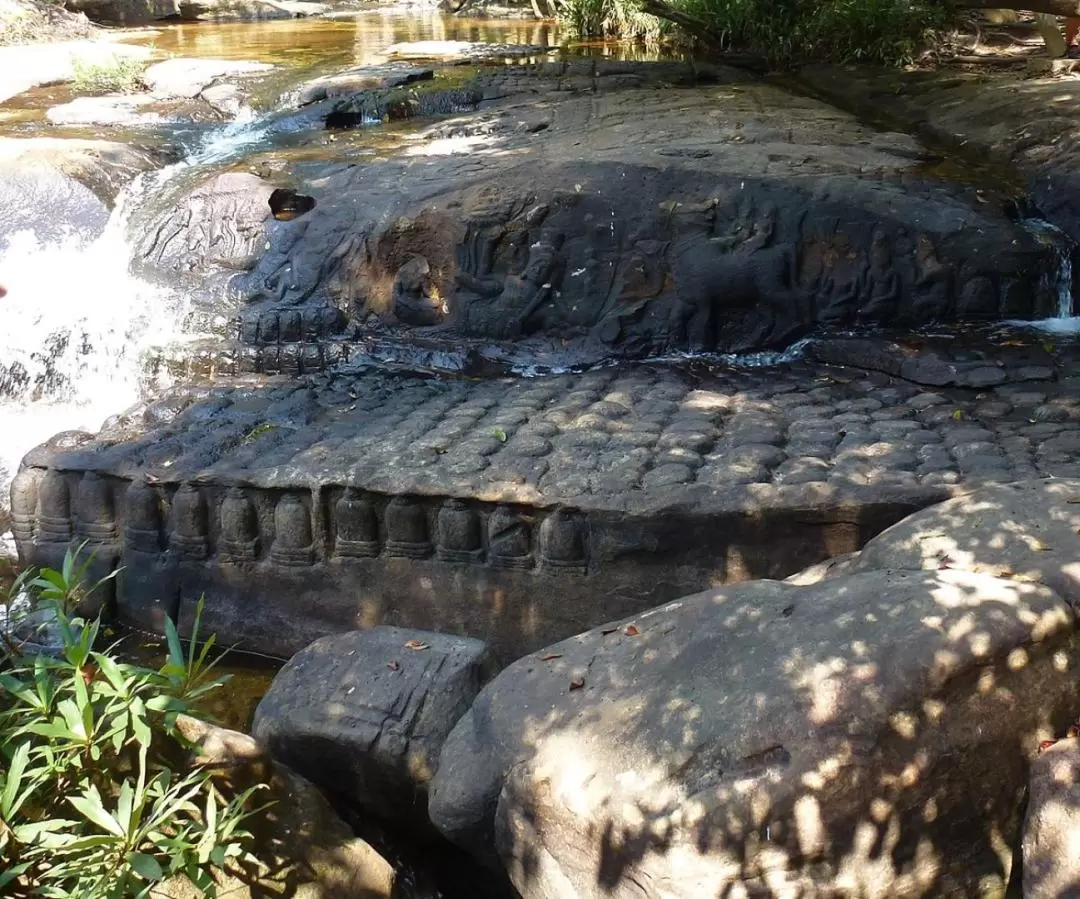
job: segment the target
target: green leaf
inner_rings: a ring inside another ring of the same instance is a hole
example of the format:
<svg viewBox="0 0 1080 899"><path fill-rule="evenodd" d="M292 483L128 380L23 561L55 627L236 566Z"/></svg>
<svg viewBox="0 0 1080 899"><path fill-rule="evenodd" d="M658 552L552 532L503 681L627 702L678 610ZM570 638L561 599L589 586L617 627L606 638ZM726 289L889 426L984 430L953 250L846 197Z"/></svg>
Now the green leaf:
<svg viewBox="0 0 1080 899"><path fill-rule="evenodd" d="M122 784L117 802L116 819L120 827L125 834L130 834L131 815L134 798L133 789L130 780L125 780Z"/></svg>
<svg viewBox="0 0 1080 899"><path fill-rule="evenodd" d="M165 617L165 624L166 634L170 663L186 673L186 659L178 633L175 625L171 618Z"/></svg>
<svg viewBox="0 0 1080 899"><path fill-rule="evenodd" d="M29 758L30 746L29 742L24 742L14 751L5 780L3 790L0 794L0 819L7 821L11 820L13 813L17 810L16 799Z"/></svg>
<svg viewBox="0 0 1080 899"><path fill-rule="evenodd" d="M68 802L89 821L106 831L124 839L124 831L116 820L103 806L100 795L92 785L82 796L68 797Z"/></svg>
<svg viewBox="0 0 1080 899"><path fill-rule="evenodd" d="M127 862L137 875L143 879L152 882L162 880L164 872L160 864L153 856L138 852L132 852L127 857Z"/></svg>

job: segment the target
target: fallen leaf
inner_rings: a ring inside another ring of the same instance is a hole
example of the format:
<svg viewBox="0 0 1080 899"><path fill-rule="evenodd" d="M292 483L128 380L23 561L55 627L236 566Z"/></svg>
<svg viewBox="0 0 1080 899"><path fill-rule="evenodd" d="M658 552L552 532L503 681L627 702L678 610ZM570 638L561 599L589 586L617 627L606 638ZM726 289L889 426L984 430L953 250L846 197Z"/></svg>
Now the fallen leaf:
<svg viewBox="0 0 1080 899"><path fill-rule="evenodd" d="M400 670L400 663L396 660L392 660L387 663L387 667L392 671L396 671Z"/></svg>
<svg viewBox="0 0 1080 899"><path fill-rule="evenodd" d="M1033 539L1031 542L1031 548L1033 551L1042 552L1051 551L1053 547L1038 539Z"/></svg>
<svg viewBox="0 0 1080 899"><path fill-rule="evenodd" d="M498 440L504 444L507 440L507 436L505 430L499 427L492 428L491 434Z"/></svg>
<svg viewBox="0 0 1080 899"><path fill-rule="evenodd" d="M609 627L601 629L601 634L605 636L614 633L619 629L616 627Z"/></svg>
<svg viewBox="0 0 1080 899"><path fill-rule="evenodd" d="M965 414L963 410L958 409L953 411L951 416L953 420L957 421L961 421L965 418Z"/></svg>
<svg viewBox="0 0 1080 899"><path fill-rule="evenodd" d="M627 626L624 632L626 636L634 637L640 635L640 630L635 624L631 624Z"/></svg>
<svg viewBox="0 0 1080 899"><path fill-rule="evenodd" d="M1025 347L1031 345L1025 341L1019 340L1007 340L999 344L1003 347Z"/></svg>
<svg viewBox="0 0 1080 899"><path fill-rule="evenodd" d="M1066 499L1066 504L1080 504L1080 497L1075 496Z"/></svg>
<svg viewBox="0 0 1080 899"><path fill-rule="evenodd" d="M426 650L430 648L430 644L424 642L416 639L410 639L404 644L405 648L416 651Z"/></svg>
<svg viewBox="0 0 1080 899"><path fill-rule="evenodd" d="M572 691L583 688L585 684L584 677L576 677L570 681L570 685L569 689Z"/></svg>
<svg viewBox="0 0 1080 899"><path fill-rule="evenodd" d="M548 661L562 657L562 653L548 653L540 657L540 661Z"/></svg>
<svg viewBox="0 0 1080 899"><path fill-rule="evenodd" d="M1050 748L1056 744L1057 740L1045 740L1040 742L1039 747L1039 752L1043 752Z"/></svg>

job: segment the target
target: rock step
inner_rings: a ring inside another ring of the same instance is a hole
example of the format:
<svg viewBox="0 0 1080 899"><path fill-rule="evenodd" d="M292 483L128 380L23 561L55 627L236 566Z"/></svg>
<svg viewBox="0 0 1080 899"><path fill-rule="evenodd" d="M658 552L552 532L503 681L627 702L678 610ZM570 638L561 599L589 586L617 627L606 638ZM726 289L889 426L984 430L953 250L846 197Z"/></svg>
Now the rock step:
<svg viewBox="0 0 1080 899"><path fill-rule="evenodd" d="M207 594L206 626L231 644L286 655L325 633L382 623L454 632L487 639L505 660L604 620L626 615L706 585L759 577L782 577L826 557L853 550L906 514L976 485L1080 472L1080 400L1028 385L1006 385L983 394L953 388L927 392L888 376L802 365L756 373L615 367L581 374L481 381L374 373L321 375L302 379L246 378L226 386L179 389L110 421L99 435L63 434L29 454L12 488L13 528L23 561L57 565L71 541L91 541L99 568L124 565L114 596L125 619L160 628L162 614L179 615L187 625L199 595Z"/></svg>

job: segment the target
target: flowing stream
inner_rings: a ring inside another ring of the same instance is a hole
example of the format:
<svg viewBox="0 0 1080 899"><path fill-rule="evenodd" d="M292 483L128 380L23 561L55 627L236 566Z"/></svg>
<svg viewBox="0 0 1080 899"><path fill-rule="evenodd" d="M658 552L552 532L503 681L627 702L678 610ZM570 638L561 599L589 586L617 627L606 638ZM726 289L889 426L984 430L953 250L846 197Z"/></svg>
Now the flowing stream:
<svg viewBox="0 0 1080 899"><path fill-rule="evenodd" d="M153 349L201 336L190 331L192 300L180 292L132 275L131 216L147 203L160 201L180 179L197 171L221 168L267 146L268 115L245 109L236 121L205 133L179 163L140 176L122 191L103 233L91 236L69 229L45 234L25 229L0 240L0 284L7 292L0 302L4 325L0 332L0 534L8 502L8 486L25 452L61 431L99 429L105 419L139 401L149 389L167 386L162 374L147 372L147 356ZM531 20L469 20L427 11L378 11L344 19L181 25L147 32L156 49L167 55L245 59L274 63L278 68L266 79L263 94L272 98L308 77L345 66L372 62L391 43L412 40L459 40L554 44L558 37L552 25ZM43 123L44 109L57 99L55 91L37 91L15 100L15 134L26 137L49 133Z"/></svg>

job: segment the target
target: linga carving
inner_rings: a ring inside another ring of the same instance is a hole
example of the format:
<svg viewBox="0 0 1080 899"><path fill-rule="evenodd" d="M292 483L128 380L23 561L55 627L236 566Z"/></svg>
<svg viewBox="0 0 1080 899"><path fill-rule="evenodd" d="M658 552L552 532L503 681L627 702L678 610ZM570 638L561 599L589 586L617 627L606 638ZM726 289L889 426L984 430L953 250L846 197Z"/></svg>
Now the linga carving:
<svg viewBox="0 0 1080 899"><path fill-rule="evenodd" d="M353 488L348 488L335 504L336 532L334 554L341 558L373 558L379 555L380 548L378 522L374 506L371 501Z"/></svg>
<svg viewBox="0 0 1080 899"><path fill-rule="evenodd" d="M272 537L262 533L254 489L234 486L224 491L215 510L209 509L206 496L197 484L181 483L166 501L168 490L139 477L114 494L114 484L92 472L84 472L75 495L74 516L67 477L59 471L26 468L12 481L12 519L20 553L42 544L62 545L85 541L101 547L114 546L113 554L161 558L170 553L177 562L203 563L215 556L222 565L259 564L262 541L267 540L266 562L284 568L303 568L319 564L321 555L316 537L316 508L303 491L285 491L274 501ZM587 573L589 533L587 517L576 509L560 509L547 513L506 504L488 505L461 500L395 496L382 500L359 489L344 487L323 514L329 513L330 558L340 561L397 558L483 566L498 570L540 570ZM123 528L118 525L113 502L116 495L123 497ZM218 522L212 547L209 521L212 513Z"/></svg>
<svg viewBox="0 0 1080 899"><path fill-rule="evenodd" d="M223 561L237 563L252 562L258 558L259 535L256 512L253 503L245 491L239 487L232 487L227 492L220 507L220 526L219 551Z"/></svg>
<svg viewBox="0 0 1080 899"><path fill-rule="evenodd" d="M129 484L125 493L125 517L123 533L124 552L157 553L161 549L161 504L159 495L156 489L144 480L138 479Z"/></svg>
<svg viewBox="0 0 1080 899"><path fill-rule="evenodd" d="M186 483L181 485L172 498L169 544L171 550L182 560L204 560L209 556L206 502L198 488L194 484Z"/></svg>
<svg viewBox="0 0 1080 899"><path fill-rule="evenodd" d="M279 501L275 509L274 539L270 552L270 560L279 565L290 567L307 566L313 563L315 557L310 513L307 506L297 494L286 494Z"/></svg>

